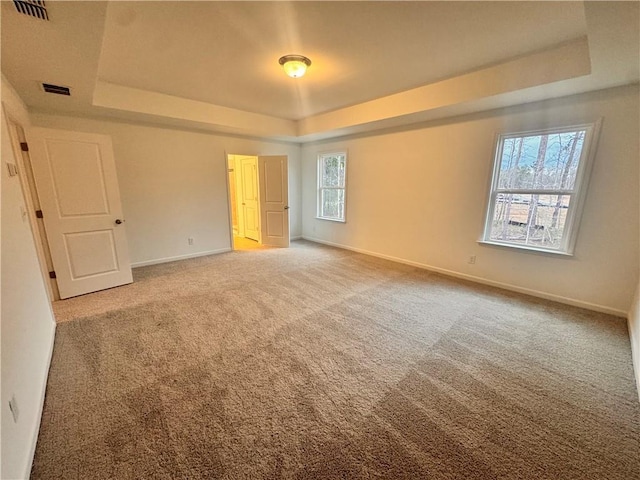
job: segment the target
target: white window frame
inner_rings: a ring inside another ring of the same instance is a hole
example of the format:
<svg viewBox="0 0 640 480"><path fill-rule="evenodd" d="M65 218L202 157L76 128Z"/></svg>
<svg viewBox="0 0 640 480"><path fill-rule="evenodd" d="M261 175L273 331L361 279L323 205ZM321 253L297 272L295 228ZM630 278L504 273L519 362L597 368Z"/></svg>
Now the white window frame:
<svg viewBox="0 0 640 480"><path fill-rule="evenodd" d="M317 159L317 209L316 218L335 222L346 223L347 197L348 155L346 150L336 151L319 153ZM345 171L344 180L344 185L341 187L326 187L322 185L322 167L323 160L327 157L337 156L338 155L344 156ZM342 218L324 216L322 210L322 190L344 190L344 206Z"/></svg>
<svg viewBox="0 0 640 480"><path fill-rule="evenodd" d="M485 220L483 236L479 243L502 246L516 249L571 256L573 255L591 171L601 124L601 118L593 123L582 124L511 133L498 134L496 138L493 167ZM577 170L575 184L573 189L499 189L498 185L502 155L505 139L570 132L579 130L585 130L585 136ZM566 217L562 241L558 248L539 247L492 239L490 238L497 197L501 193L557 195L570 195L571 199Z"/></svg>

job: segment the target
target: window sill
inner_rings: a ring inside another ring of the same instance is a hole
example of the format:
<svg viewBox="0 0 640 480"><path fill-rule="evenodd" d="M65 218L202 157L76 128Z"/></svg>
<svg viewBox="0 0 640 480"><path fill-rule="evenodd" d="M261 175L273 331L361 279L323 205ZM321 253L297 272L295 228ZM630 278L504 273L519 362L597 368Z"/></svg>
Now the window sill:
<svg viewBox="0 0 640 480"><path fill-rule="evenodd" d="M526 252L545 254L548 254L552 256L567 257L574 257L573 253L563 251L546 249L533 247L524 245L519 245L508 243L497 242L495 241L479 240L478 243L482 245L494 246L501 247L518 250L522 250Z"/></svg>
<svg viewBox="0 0 640 480"><path fill-rule="evenodd" d="M316 216L315 218L319 220L323 220L328 221L340 223L346 223L346 220L344 219L339 219L331 218Z"/></svg>

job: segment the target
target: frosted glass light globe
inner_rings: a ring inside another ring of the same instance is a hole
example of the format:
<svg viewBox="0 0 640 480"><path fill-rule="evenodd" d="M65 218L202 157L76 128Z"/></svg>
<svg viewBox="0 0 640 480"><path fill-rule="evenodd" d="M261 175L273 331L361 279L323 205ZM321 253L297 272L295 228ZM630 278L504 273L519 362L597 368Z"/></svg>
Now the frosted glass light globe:
<svg viewBox="0 0 640 480"><path fill-rule="evenodd" d="M285 55L279 59L279 63L282 65L284 70L287 75L293 78L298 78L303 76L306 72L307 68L311 65L311 61L306 57L299 55Z"/></svg>

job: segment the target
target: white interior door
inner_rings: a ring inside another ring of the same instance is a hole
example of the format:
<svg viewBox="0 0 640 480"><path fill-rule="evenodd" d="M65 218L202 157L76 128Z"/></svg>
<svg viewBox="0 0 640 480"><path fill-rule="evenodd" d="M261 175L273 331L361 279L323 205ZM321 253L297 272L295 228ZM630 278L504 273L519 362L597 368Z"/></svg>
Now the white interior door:
<svg viewBox="0 0 640 480"><path fill-rule="evenodd" d="M262 243L266 245L288 247L290 242L289 233L288 179L288 167L287 156L258 156L260 185L260 204L262 235Z"/></svg>
<svg viewBox="0 0 640 480"><path fill-rule="evenodd" d="M237 156L231 155L234 171L236 204L238 220L238 236L243 237L245 236L244 227L245 229L243 202L242 169L240 160Z"/></svg>
<svg viewBox="0 0 640 480"><path fill-rule="evenodd" d="M112 146L110 136L39 128L31 128L27 133L29 147L35 179L61 298L66 298L133 282Z"/></svg>
<svg viewBox="0 0 640 480"><path fill-rule="evenodd" d="M244 227L244 236L253 240L260 241L260 218L258 190L257 167L257 157L245 157L241 159L242 185L242 204Z"/></svg>

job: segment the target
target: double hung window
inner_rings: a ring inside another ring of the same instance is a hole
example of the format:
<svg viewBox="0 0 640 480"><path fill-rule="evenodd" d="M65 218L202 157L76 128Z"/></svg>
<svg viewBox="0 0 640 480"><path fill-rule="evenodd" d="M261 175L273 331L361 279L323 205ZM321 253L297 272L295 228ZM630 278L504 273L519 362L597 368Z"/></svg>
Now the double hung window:
<svg viewBox="0 0 640 480"><path fill-rule="evenodd" d="M575 241L580 213L588 178L590 156L589 152L596 125L580 126L533 132L499 135L497 143L491 189L483 240L485 242L529 249L571 254Z"/></svg>
<svg viewBox="0 0 640 480"><path fill-rule="evenodd" d="M322 219L345 222L346 173L346 167L347 157L346 152L319 154L318 161L318 207L317 216Z"/></svg>

